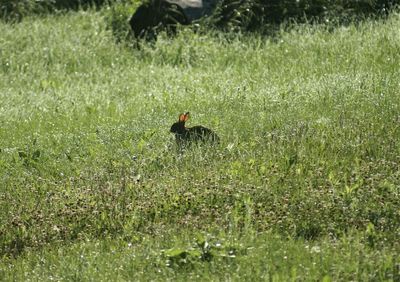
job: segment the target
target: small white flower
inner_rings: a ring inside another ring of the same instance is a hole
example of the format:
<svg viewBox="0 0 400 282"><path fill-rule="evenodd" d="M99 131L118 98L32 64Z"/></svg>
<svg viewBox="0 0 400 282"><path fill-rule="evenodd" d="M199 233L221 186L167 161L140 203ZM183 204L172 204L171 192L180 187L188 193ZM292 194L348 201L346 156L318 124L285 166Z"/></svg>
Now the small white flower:
<svg viewBox="0 0 400 282"><path fill-rule="evenodd" d="M318 246L313 246L310 251L312 253L320 253L321 251L320 247Z"/></svg>

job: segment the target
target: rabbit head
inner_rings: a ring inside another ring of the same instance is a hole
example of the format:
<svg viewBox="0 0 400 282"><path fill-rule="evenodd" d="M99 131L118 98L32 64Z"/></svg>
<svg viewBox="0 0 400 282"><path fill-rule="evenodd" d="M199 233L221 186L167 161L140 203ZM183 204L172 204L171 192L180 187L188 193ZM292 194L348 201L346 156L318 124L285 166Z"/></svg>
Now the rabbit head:
<svg viewBox="0 0 400 282"><path fill-rule="evenodd" d="M187 130L185 127L185 122L188 120L189 116L189 112L184 113L186 114L181 114L180 113L178 122L174 123L171 127L170 132L176 134L180 135L185 134Z"/></svg>

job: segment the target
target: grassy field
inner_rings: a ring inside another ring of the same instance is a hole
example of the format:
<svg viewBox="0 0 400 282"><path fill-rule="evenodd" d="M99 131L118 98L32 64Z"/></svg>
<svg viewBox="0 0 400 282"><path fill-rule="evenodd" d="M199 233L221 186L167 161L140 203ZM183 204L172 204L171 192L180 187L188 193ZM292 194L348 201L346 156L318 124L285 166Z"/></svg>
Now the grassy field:
<svg viewBox="0 0 400 282"><path fill-rule="evenodd" d="M280 31L270 38L240 35L196 34L184 29L175 40L163 36L153 45L143 45L140 50L116 44L104 22L102 12L89 11L41 18L28 18L16 25L0 24L0 280L11 281L71 280L75 281L172 280L203 280L339 281L400 281L400 145L400 14L394 14L384 22L373 21L339 28L302 26ZM180 154L168 129L183 111L191 111L190 125L202 124L216 131L222 140L217 147L193 147Z"/></svg>

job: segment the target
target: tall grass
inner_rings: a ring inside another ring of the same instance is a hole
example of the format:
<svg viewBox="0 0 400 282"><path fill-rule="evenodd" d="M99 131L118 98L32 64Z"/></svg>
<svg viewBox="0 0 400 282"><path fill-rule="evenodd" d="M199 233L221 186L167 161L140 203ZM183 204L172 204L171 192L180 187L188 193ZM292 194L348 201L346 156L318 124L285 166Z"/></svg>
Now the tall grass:
<svg viewBox="0 0 400 282"><path fill-rule="evenodd" d="M29 18L18 24L0 23L0 191L0 255L0 277L8 280L45 279L162 279L166 277L182 279L250 279L255 276L261 279L285 280L292 279L396 280L399 274L398 239L400 222L399 205L399 74L400 52L399 14L394 14L386 21L372 21L331 30L322 26L300 26L289 31L282 30L273 38L239 35L197 34L185 29L173 40L161 35L156 43L136 49L116 44L100 13L83 11L40 19ZM177 152L169 128L183 110L193 113L189 125L202 124L215 130L222 138L218 148L196 147L181 154Z"/></svg>

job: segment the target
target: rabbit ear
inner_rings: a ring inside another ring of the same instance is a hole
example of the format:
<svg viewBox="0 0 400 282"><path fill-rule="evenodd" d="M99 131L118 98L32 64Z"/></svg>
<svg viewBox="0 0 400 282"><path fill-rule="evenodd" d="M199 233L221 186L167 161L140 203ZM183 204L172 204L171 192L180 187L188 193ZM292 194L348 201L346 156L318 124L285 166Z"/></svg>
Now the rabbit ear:
<svg viewBox="0 0 400 282"><path fill-rule="evenodd" d="M186 112L184 115L184 121L186 122L189 118L189 112Z"/></svg>
<svg viewBox="0 0 400 282"><path fill-rule="evenodd" d="M179 122L184 122L188 119L186 119L186 115L184 114L180 114L179 117Z"/></svg>

